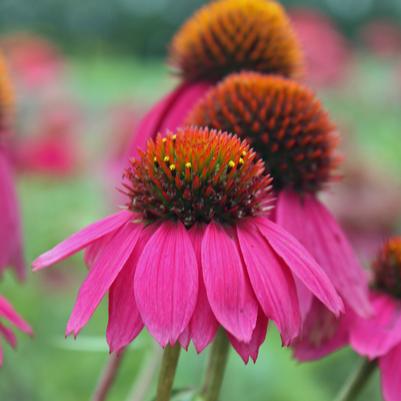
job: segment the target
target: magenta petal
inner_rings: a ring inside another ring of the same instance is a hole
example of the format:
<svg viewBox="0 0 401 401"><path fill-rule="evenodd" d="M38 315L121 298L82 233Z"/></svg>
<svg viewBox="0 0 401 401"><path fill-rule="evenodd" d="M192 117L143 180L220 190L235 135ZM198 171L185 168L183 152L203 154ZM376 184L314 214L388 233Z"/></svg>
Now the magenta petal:
<svg viewBox="0 0 401 401"><path fill-rule="evenodd" d="M19 329L24 332L28 334L32 334L32 330L28 323L19 315L8 301L4 297L0 296L0 317L1 317L7 320Z"/></svg>
<svg viewBox="0 0 401 401"><path fill-rule="evenodd" d="M294 353L295 358L301 361L308 361L320 359L337 350L347 345L349 340L349 320L353 318L353 313L349 316L346 314L337 319L328 309L315 298L308 314L304 322L303 331L301 335L293 345Z"/></svg>
<svg viewBox="0 0 401 401"><path fill-rule="evenodd" d="M145 246L155 229L154 225L150 225L144 229L130 257L110 288L109 295L109 316L106 336L110 348L110 352L117 352L134 340L143 328L143 323L139 313L135 299L134 290L134 278L137 264Z"/></svg>
<svg viewBox="0 0 401 401"><path fill-rule="evenodd" d="M299 242L291 235L278 225L265 218L257 218L259 230L275 251L284 261L298 279L330 310L337 316L343 311L343 304L341 299L338 295L330 280L322 269Z"/></svg>
<svg viewBox="0 0 401 401"><path fill-rule="evenodd" d="M21 227L19 212L19 206L15 189L10 163L2 145L0 143L0 213L1 217L0 230L0 273L7 267L13 267L20 281L25 278L25 263L23 253Z"/></svg>
<svg viewBox="0 0 401 401"><path fill-rule="evenodd" d="M135 296L139 311L146 326L150 332L163 347L169 343L173 345L187 326L192 316L195 306L198 290L198 268L195 254L187 231L181 222L166 221L160 226L147 243L139 260L134 280Z"/></svg>
<svg viewBox="0 0 401 401"><path fill-rule="evenodd" d="M249 343L240 342L233 336L229 334L229 339L232 345L237 352L241 357L246 365L251 357L254 362L256 362L258 355L260 346L262 345L266 337L268 322L268 320L260 310L258 316L257 323Z"/></svg>
<svg viewBox="0 0 401 401"><path fill-rule="evenodd" d="M76 302L67 325L66 335L72 333L76 336L92 315L103 297L109 289L131 255L140 236L143 226L128 221L122 228L120 228L100 252L96 261L89 271L87 276L79 290Z"/></svg>
<svg viewBox="0 0 401 401"><path fill-rule="evenodd" d="M210 84L205 82L194 82L190 83L185 83L179 86L172 92L159 101L144 117L135 131L133 139L129 148L129 157L137 156L137 149L144 149L147 142L150 138L155 138L158 133L168 130L176 130L183 123L189 112L195 104L206 92L210 88Z"/></svg>
<svg viewBox="0 0 401 401"><path fill-rule="evenodd" d="M11 329L7 327L0 323L0 333L10 345L13 348L15 348L17 343L16 336Z"/></svg>
<svg viewBox="0 0 401 401"><path fill-rule="evenodd" d="M374 294L371 298L372 304L374 311L374 315L368 319L364 319L357 316L352 321L350 341L352 347L359 353L373 359L385 354L396 345L401 342L401 304L390 297L383 294L378 295Z"/></svg>
<svg viewBox="0 0 401 401"><path fill-rule="evenodd" d="M262 236L251 219L245 223L240 224L237 228L238 237L243 257L254 292L266 316L274 321L278 327L283 339L284 344L288 345L299 333L301 328L301 324L300 311L297 296L297 292L292 275L285 263L278 257L269 244Z"/></svg>
<svg viewBox="0 0 401 401"><path fill-rule="evenodd" d="M385 401L400 401L401 393L401 343L398 346L394 348L387 354L379 359L379 365L381 374L381 378L383 397Z"/></svg>
<svg viewBox="0 0 401 401"><path fill-rule="evenodd" d="M315 196L309 195L301 197L289 191L282 191L279 196L276 213L277 223L285 228L301 242L321 266L329 277L335 287L346 302L354 311L362 316L366 317L371 313L371 309L368 298L368 288L367 277L344 233L334 218L330 213Z"/></svg>
<svg viewBox="0 0 401 401"><path fill-rule="evenodd" d="M190 336L197 352L200 353L215 337L219 325L213 313L207 297L201 266L202 266L201 257L201 246L205 229L202 227L194 225L189 232L195 252L199 268L199 288L197 301L193 315L190 324Z"/></svg>
<svg viewBox="0 0 401 401"><path fill-rule="evenodd" d="M60 243L50 250L38 257L32 264L34 270L38 270L58 262L79 251L108 233L116 230L129 220L133 218L133 214L128 211L121 211L98 221L75 233Z"/></svg>
<svg viewBox="0 0 401 401"><path fill-rule="evenodd" d="M240 341L249 342L256 324L258 308L250 283L243 265L235 237L235 233L226 229L212 221L207 226L202 243L202 264L204 280L208 299L213 312L220 324Z"/></svg>

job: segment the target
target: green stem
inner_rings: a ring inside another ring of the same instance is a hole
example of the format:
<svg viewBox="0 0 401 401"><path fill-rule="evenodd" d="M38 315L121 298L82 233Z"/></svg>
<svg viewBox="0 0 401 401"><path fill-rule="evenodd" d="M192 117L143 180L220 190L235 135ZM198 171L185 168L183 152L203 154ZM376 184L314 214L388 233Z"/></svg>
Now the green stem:
<svg viewBox="0 0 401 401"><path fill-rule="evenodd" d="M220 329L216 336L210 352L209 360L204 381L203 387L201 391L201 395L202 401L216 401L218 400L223 380L229 352L229 342L226 334L224 330Z"/></svg>
<svg viewBox="0 0 401 401"><path fill-rule="evenodd" d="M166 346L163 354L158 384L157 392L156 401L170 401L171 392L173 385L176 370L180 353L181 348L178 343L173 346Z"/></svg>
<svg viewBox="0 0 401 401"><path fill-rule="evenodd" d="M365 359L362 363L349 378L346 382L335 400L338 401L355 401L357 397L368 381L371 375L374 371L377 365L376 361L372 361Z"/></svg>

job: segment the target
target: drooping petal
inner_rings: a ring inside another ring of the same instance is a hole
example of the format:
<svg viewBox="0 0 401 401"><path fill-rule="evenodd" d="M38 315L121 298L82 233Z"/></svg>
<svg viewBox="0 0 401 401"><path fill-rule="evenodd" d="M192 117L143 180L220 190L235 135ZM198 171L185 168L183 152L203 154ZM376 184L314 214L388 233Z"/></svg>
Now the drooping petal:
<svg viewBox="0 0 401 401"><path fill-rule="evenodd" d="M22 240L21 225L19 213L19 205L16 192L10 163L6 154L5 148L0 143L0 213L1 217L0 230L0 273L7 267L14 267L17 277L22 281L25 277L25 263L23 253Z"/></svg>
<svg viewBox="0 0 401 401"><path fill-rule="evenodd" d="M379 359L379 365L381 374L381 378L383 397L385 401L399 401L401 394L401 379L400 381L401 373L401 342L399 345L392 349L385 355Z"/></svg>
<svg viewBox="0 0 401 401"><path fill-rule="evenodd" d="M212 341L216 334L219 325L213 313L208 300L205 287L202 270L201 251L201 246L205 229L202 227L196 225L191 228L189 232L192 242L198 263L199 271L199 288L197 301L193 315L190 324L190 331L189 335L192 340L196 350L199 353Z"/></svg>
<svg viewBox="0 0 401 401"><path fill-rule="evenodd" d="M86 247L83 254L84 262L87 267L87 268L91 268L95 262L100 252L105 245L107 243L110 241L114 234L114 232L110 232L112 233L107 234L96 240Z"/></svg>
<svg viewBox="0 0 401 401"><path fill-rule="evenodd" d="M198 289L198 268L195 253L187 231L181 222L166 221L160 226L147 243L139 259L134 281L135 297L142 319L149 331L163 347L169 343L173 345L187 326L192 316L196 304Z"/></svg>
<svg viewBox="0 0 401 401"><path fill-rule="evenodd" d="M302 362L320 359L347 345L349 341L349 321L353 318L354 314L351 310L349 313L337 318L330 312L325 307L322 303L315 298L312 304L309 312L304 322L302 334L292 346L294 351L295 358Z"/></svg>
<svg viewBox="0 0 401 401"><path fill-rule="evenodd" d="M314 295L330 310L337 316L343 311L343 304L330 280L322 269L299 242L291 235L278 225L265 218L258 218L258 228L262 234L272 247L276 253L280 256L291 270Z"/></svg>
<svg viewBox="0 0 401 401"><path fill-rule="evenodd" d="M252 290L248 277L244 268L236 241L234 232L231 232L212 221L207 227L203 238L201 251L203 275L208 299L212 310L216 318L223 327L240 341L249 342L255 327L257 318L258 305Z"/></svg>
<svg viewBox="0 0 401 401"><path fill-rule="evenodd" d="M260 347L263 343L266 337L268 322L268 320L260 310L258 316L257 323L249 343L240 342L233 336L229 334L229 339L232 345L237 352L241 357L246 365L250 358L255 362L256 362L259 352Z"/></svg>
<svg viewBox="0 0 401 401"><path fill-rule="evenodd" d="M0 296L0 317L1 317L7 320L19 329L24 332L28 334L32 334L32 330L28 323L18 314L10 303L2 296Z"/></svg>
<svg viewBox="0 0 401 401"><path fill-rule="evenodd" d="M51 249L40 256L32 263L35 271L44 268L60 261L79 251L103 236L116 230L129 220L133 218L133 214L129 211L121 211L98 221L75 233Z"/></svg>
<svg viewBox="0 0 401 401"><path fill-rule="evenodd" d="M17 343L16 336L11 329L0 323L0 333L3 338L9 343L12 348L15 348Z"/></svg>
<svg viewBox="0 0 401 401"><path fill-rule="evenodd" d="M117 352L134 340L141 331L143 327L143 323L136 304L134 292L134 278L137 264L140 256L147 242L156 229L155 225L149 225L143 231L130 257L110 288L109 295L109 317L106 335L110 350L110 352Z"/></svg>
<svg viewBox="0 0 401 401"><path fill-rule="evenodd" d="M372 312L368 298L368 287L367 276L352 249L344 233L334 218L316 197L312 195L306 195L301 197L290 191L282 191L278 198L276 214L277 223L286 229L300 241L324 270L340 294L351 308L363 317L367 317Z"/></svg>
<svg viewBox="0 0 401 401"><path fill-rule="evenodd" d="M401 303L384 294L372 294L371 301L374 311L374 315L368 319L364 319L357 316L352 320L350 340L351 346L359 353L373 359L385 354L396 345L401 342Z"/></svg>
<svg viewBox="0 0 401 401"><path fill-rule="evenodd" d="M76 336L92 315L105 294L111 286L131 255L139 238L142 231L142 225L131 222L127 222L124 226L120 228L100 252L96 261L89 271L87 276L79 290L76 302L67 325L66 335L72 333Z"/></svg>
<svg viewBox="0 0 401 401"><path fill-rule="evenodd" d="M288 345L299 333L301 328L301 320L296 288L292 275L285 263L278 257L269 244L261 234L251 219L248 221L237 226L237 231L242 254L255 295L259 302L265 315L276 323L282 336L284 344Z"/></svg>
<svg viewBox="0 0 401 401"><path fill-rule="evenodd" d="M312 306L313 300L314 300L314 296L304 284L296 277L294 277L294 279L297 291L298 299L300 310L302 322L304 322Z"/></svg>
<svg viewBox="0 0 401 401"><path fill-rule="evenodd" d="M145 116L135 131L133 138L129 147L129 152L128 157L137 156L137 149L144 149L148 139L155 138L158 133L168 130L174 130L182 124L188 113L196 103L210 87L210 84L205 82L196 82L191 83L183 83L157 103Z"/></svg>

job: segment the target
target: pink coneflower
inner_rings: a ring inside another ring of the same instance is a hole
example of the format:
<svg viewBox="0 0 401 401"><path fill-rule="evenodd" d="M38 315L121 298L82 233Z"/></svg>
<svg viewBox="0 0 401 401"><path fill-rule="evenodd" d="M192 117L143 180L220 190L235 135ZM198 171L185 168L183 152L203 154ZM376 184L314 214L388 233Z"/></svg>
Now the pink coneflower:
<svg viewBox="0 0 401 401"><path fill-rule="evenodd" d="M259 155L267 161L267 168L273 179L273 186L278 197L275 212L276 222L296 237L315 258L328 275L346 304L362 315L366 315L370 310L367 293L367 279L344 234L334 218L319 200L317 194L334 176L334 172L339 162L335 149L337 138L334 127L322 106L311 90L293 81L280 77L255 73L232 74L209 92L195 107L187 119L186 123L234 132L248 141ZM303 312L305 316L312 303L312 297L310 291L304 294L303 285L297 282Z"/></svg>
<svg viewBox="0 0 401 401"><path fill-rule="evenodd" d="M13 180L13 175L9 158L8 135L8 125L10 117L13 100L13 95L3 60L0 55L0 214L1 218L0 229L0 276L7 267L13 267L18 277L22 280L25 276L25 270L23 253L22 248L22 240L18 207L18 203Z"/></svg>
<svg viewBox="0 0 401 401"><path fill-rule="evenodd" d="M374 312L372 317L365 319L350 311L345 314L340 320L327 325L326 335L319 338L312 335L304 338L295 346L295 356L300 360L306 361L320 358L348 344L358 353L377 363L381 373L381 377L383 396L386 401L399 401L401 392L401 259L401 237L394 237L383 246L373 264L373 285L370 292L370 298ZM323 318L325 314L321 312L319 317Z"/></svg>
<svg viewBox="0 0 401 401"><path fill-rule="evenodd" d="M29 335L32 335L32 330L28 323L24 321L22 317L17 313L9 302L4 297L0 295L0 338L3 338L13 348L15 348L17 344L17 340L15 335L12 329L7 325L9 324ZM2 347L0 343L0 366L2 366L3 360L3 356Z"/></svg>
<svg viewBox="0 0 401 401"><path fill-rule="evenodd" d="M163 347L178 342L186 349L191 339L199 353L213 340L219 325L225 329L233 345L246 362L251 357L256 360L259 347L265 338L268 320L273 319L280 330L284 344L289 344L299 333L301 324L300 311L295 285L295 277L337 316L342 309L342 303L326 274L291 235L269 219L269 212L272 207L271 178L265 171L264 165L247 143L241 141L235 136L207 129L186 128L148 142L146 150L140 153L139 159L132 159L125 175L124 186L128 201L126 209L97 222L73 235L34 261L34 269L38 270L64 259L85 248L85 260L90 268L88 275L79 291L77 299L65 333L77 335L87 322L105 294L109 292L109 320L107 330L107 339L111 350L116 351L127 345L146 327L151 334Z"/></svg>
<svg viewBox="0 0 401 401"><path fill-rule="evenodd" d="M174 130L181 125L184 119L193 106L211 86L230 73L245 70L273 73L291 77L299 75L302 68L302 56L298 42L283 8L276 1L254 0L219 0L206 5L196 12L181 28L172 40L169 57L171 65L183 81L176 89L153 107L143 120L136 131L129 150L129 156L135 155L137 148L143 148L148 138L155 138L158 132L163 132L167 129Z"/></svg>

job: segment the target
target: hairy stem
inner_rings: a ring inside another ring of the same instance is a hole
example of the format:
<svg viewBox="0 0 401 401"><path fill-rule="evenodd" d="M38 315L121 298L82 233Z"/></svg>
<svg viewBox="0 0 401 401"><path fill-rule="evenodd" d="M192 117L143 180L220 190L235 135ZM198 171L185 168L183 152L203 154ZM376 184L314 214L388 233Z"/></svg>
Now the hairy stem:
<svg viewBox="0 0 401 401"><path fill-rule="evenodd" d="M365 359L357 369L353 373L348 379L345 383L343 387L340 391L335 401L355 401L357 397L360 393L368 381L371 375L374 371L377 365L376 361L372 361Z"/></svg>
<svg viewBox="0 0 401 401"><path fill-rule="evenodd" d="M211 349L205 377L203 387L201 391L201 396L203 401L217 401L220 393L223 380L229 352L229 344L227 336L224 330L221 328L217 334Z"/></svg>
<svg viewBox="0 0 401 401"><path fill-rule="evenodd" d="M169 401L174 380L176 370L180 353L181 348L178 343L173 346L166 346L163 354L158 384L157 392L156 401Z"/></svg>
<svg viewBox="0 0 401 401"><path fill-rule="evenodd" d="M108 395L113 384L122 361L125 350L119 351L121 352L111 354L103 371L100 378L94 393L92 397L92 401L105 401Z"/></svg>

